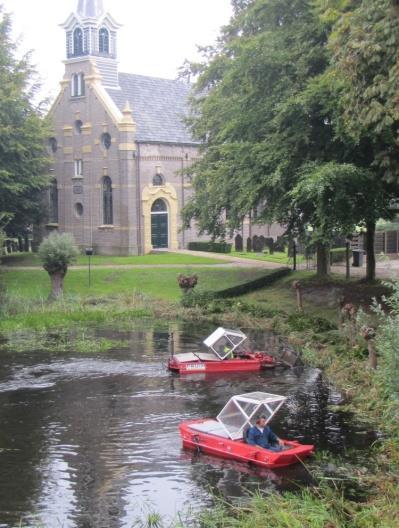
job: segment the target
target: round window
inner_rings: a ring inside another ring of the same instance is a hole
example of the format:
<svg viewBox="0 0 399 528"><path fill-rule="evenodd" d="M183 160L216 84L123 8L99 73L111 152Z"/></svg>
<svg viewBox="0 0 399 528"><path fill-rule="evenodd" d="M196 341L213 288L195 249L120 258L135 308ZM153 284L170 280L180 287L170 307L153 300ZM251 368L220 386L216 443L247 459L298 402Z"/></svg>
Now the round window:
<svg viewBox="0 0 399 528"><path fill-rule="evenodd" d="M111 147L112 139L110 134L106 132L102 134L101 139L102 144L105 149L109 149Z"/></svg>
<svg viewBox="0 0 399 528"><path fill-rule="evenodd" d="M78 218L81 218L83 215L83 207L82 203L76 203L74 207L75 212L75 216Z"/></svg>
<svg viewBox="0 0 399 528"><path fill-rule="evenodd" d="M80 120L76 120L75 123L75 129L78 134L81 134L82 130L83 122Z"/></svg>
<svg viewBox="0 0 399 528"><path fill-rule="evenodd" d="M58 147L57 139L55 137L51 137L49 140L49 144L50 148L54 154L57 151Z"/></svg>

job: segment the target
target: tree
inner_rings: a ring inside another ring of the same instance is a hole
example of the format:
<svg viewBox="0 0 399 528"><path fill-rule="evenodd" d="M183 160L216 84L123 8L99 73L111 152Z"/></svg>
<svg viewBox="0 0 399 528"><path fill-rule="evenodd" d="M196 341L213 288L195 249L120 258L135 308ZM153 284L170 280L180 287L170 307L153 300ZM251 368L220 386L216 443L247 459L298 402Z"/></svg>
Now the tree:
<svg viewBox="0 0 399 528"><path fill-rule="evenodd" d="M64 279L67 273L68 265L74 262L79 252L76 246L72 235L67 233L61 234L57 233L53 233L43 241L39 247L38 254L43 263L43 267L49 274L51 281L51 292L48 299L54 300L59 298L63 295Z"/></svg>
<svg viewBox="0 0 399 528"><path fill-rule="evenodd" d="M344 87L342 94L343 121L347 132L357 143L366 137L370 142L374 155L373 166L387 182L399 181L399 153L398 149L399 109L398 91L399 81L399 65L398 61L399 39L399 2L395 0L348 0L333 11L331 4L337 4L336 0L327 0L328 13L333 12L336 19L330 39L330 46L333 52L332 64L336 78Z"/></svg>
<svg viewBox="0 0 399 528"><path fill-rule="evenodd" d="M349 164L331 162L323 164L310 163L302 169L299 181L290 194L293 205L298 209L298 215L293 215L294 220L300 216L299 230L306 221L313 229L312 233L314 241L323 244L328 244L331 239L342 234L349 236L354 232L356 227L365 227L370 234L370 224L375 225L377 219L382 216L386 217L391 214L388 208L392 196L384 184L376 179L372 171L368 169ZM375 280L375 264L370 259L374 258L374 250L369 258L366 277L370 281ZM374 241L374 230L372 240L367 242L368 248Z"/></svg>
<svg viewBox="0 0 399 528"><path fill-rule="evenodd" d="M384 186L375 165L377 154L370 136L353 137L344 123L346 81L342 80L332 63L332 49L327 44L350 0L323 0L312 2L305 0L254 0L234 3L235 15L223 32L216 47L204 49L205 63L191 65L190 73L198 75L189 123L194 135L204 143L203 157L191 167L188 174L193 178L195 193L184 209L183 216L187 225L192 219L197 221L200 231L223 237L226 231L239 228L243 218L260 205L262 212L258 216L258 222L280 222L291 235L301 234L311 218L319 222L314 232L318 256L318 274L326 275L331 227L325 220L325 203L314 200L313 196L302 193L306 174L313 179L316 174L329 174L325 196L339 196L344 175L354 178L353 185L345 185L346 192L352 192L348 210L334 209L334 232L346 234L358 224L367 226L368 279L375 277L375 262L373 246L375 222L383 212L388 214L386 200L396 194L392 185ZM370 206L354 211L352 204L359 204L359 193L364 204L369 196ZM327 3L331 7L329 12L320 8ZM356 183L371 183L359 189ZM331 4L337 8L332 13Z"/></svg>
<svg viewBox="0 0 399 528"><path fill-rule="evenodd" d="M16 58L16 46L10 37L11 27L10 15L4 13L0 5L0 213L7 213L9 220L5 229L8 235L13 236L19 234L42 213L42 193L49 183L48 173L48 160L46 150L46 140L48 136L48 129L45 121L42 117L40 109L35 107L32 102L38 87L33 84L34 72L30 65L28 56L21 59Z"/></svg>

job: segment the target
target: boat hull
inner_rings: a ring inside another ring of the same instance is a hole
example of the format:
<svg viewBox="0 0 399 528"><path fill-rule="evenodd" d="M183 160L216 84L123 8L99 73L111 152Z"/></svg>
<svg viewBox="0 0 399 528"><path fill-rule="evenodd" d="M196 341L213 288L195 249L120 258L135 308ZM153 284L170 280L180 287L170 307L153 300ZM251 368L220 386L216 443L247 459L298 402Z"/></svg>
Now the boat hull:
<svg viewBox="0 0 399 528"><path fill-rule="evenodd" d="M211 373L245 372L256 371L264 369L273 368L277 365L273 357L264 354L251 354L249 357L243 358L238 357L233 359L217 360L218 361L212 360L212 361L196 359L188 361L179 361L179 355L170 357L168 361L168 366L169 370L182 374Z"/></svg>
<svg viewBox="0 0 399 528"><path fill-rule="evenodd" d="M251 464L265 468L278 468L292 465L310 456L314 453L314 446L301 444L295 441L284 441L285 449L280 452L273 452L257 446L250 445L240 440L233 440L213 434L205 433L195 430L195 426L203 424L205 422L209 422L209 419L202 419L188 421L181 423L179 427L183 445L184 448L199 451L209 455Z"/></svg>

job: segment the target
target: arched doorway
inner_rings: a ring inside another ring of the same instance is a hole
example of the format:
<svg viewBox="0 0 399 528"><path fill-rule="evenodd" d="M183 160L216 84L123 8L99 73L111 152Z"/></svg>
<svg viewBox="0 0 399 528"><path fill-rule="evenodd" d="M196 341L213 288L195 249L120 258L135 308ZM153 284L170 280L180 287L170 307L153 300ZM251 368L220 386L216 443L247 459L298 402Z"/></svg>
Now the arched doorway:
<svg viewBox="0 0 399 528"><path fill-rule="evenodd" d="M169 233L168 211L166 202L162 199L157 199L153 204L151 210L151 240L153 249L165 249L169 247L169 240L168 231Z"/></svg>

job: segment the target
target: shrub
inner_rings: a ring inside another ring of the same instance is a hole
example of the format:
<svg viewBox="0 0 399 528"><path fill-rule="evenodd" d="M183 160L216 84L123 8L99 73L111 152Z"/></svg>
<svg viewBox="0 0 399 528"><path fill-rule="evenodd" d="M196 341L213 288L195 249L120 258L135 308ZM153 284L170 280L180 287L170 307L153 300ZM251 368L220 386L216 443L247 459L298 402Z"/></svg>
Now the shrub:
<svg viewBox="0 0 399 528"><path fill-rule="evenodd" d="M332 330L334 330L338 327L326 319L319 317L312 316L302 313L297 312L289 315L287 321L292 330L297 331L313 330L315 333L322 332L326 332Z"/></svg>
<svg viewBox="0 0 399 528"><path fill-rule="evenodd" d="M248 293L255 291L271 284L281 278L286 276L292 272L287 268L283 268L277 270L257 279L241 284L235 286L227 289L216 292L216 297L221 298L236 297Z"/></svg>
<svg viewBox="0 0 399 528"><path fill-rule="evenodd" d="M376 342L377 350L383 360L380 364L379 374L382 382L395 397L399 399L399 280L391 285L393 292L391 296L384 300L392 312L387 316L383 311L382 307L379 306L375 309L382 319L382 323L379 327Z"/></svg>
<svg viewBox="0 0 399 528"><path fill-rule="evenodd" d="M43 267L48 273L51 279L52 287L50 298L55 299L60 297L63 293L63 282L69 265L75 261L79 252L76 246L72 235L67 233L60 234L58 233L53 233L43 241L40 246L38 252L39 256L43 263Z"/></svg>
<svg viewBox="0 0 399 528"><path fill-rule="evenodd" d="M201 307L201 308L205 307L209 304L214 301L215 297L214 292L206 291L196 291L192 290L183 296L181 300L181 305L186 308Z"/></svg>
<svg viewBox="0 0 399 528"><path fill-rule="evenodd" d="M225 242L202 242L196 241L198 242L190 242L188 245L188 249L194 251L214 252L217 253L231 253L232 246L233 245Z"/></svg>

